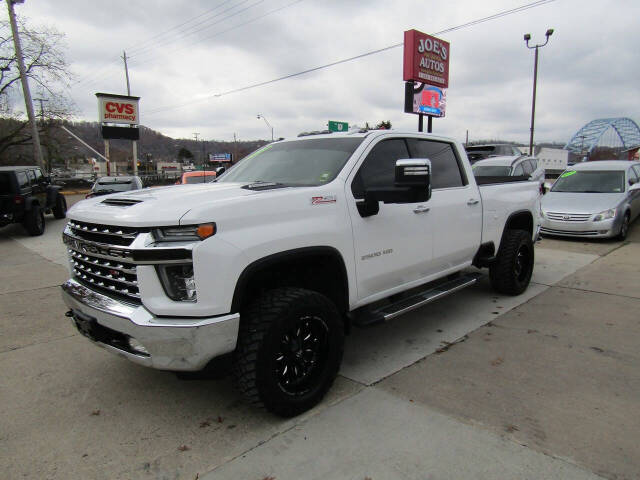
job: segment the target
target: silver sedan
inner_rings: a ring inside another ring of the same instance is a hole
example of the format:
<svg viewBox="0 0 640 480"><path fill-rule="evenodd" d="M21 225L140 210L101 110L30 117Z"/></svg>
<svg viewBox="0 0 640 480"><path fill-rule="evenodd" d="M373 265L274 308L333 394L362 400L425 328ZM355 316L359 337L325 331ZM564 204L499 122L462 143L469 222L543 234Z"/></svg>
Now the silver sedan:
<svg viewBox="0 0 640 480"><path fill-rule="evenodd" d="M549 193L545 195L541 203L541 234L576 237L626 238L629 225L640 213L640 162L618 161L608 160L583 163L571 167L560 175Z"/></svg>

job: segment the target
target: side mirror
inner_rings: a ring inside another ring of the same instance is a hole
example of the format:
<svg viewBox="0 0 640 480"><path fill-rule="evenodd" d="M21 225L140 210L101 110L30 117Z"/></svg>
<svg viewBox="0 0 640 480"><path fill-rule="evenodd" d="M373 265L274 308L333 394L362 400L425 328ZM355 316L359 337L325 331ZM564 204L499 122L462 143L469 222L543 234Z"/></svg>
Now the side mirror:
<svg viewBox="0 0 640 480"><path fill-rule="evenodd" d="M630 192L635 192L640 191L640 183L637 182L630 186L629 191Z"/></svg>
<svg viewBox="0 0 640 480"><path fill-rule="evenodd" d="M222 174L226 171L225 167L221 167L223 166L216 168L215 173L216 171L216 177L221 175Z"/></svg>
<svg viewBox="0 0 640 480"><path fill-rule="evenodd" d="M429 190L429 198L430 196L430 181L431 163L429 159L401 159L396 161L395 172L395 186L398 187L424 188Z"/></svg>
<svg viewBox="0 0 640 480"><path fill-rule="evenodd" d="M376 215L379 211L379 202L388 203L414 203L428 201L431 196L431 186L430 181L431 163L429 159L400 159L396 161L394 188L367 188L364 194L364 200L356 204L359 212L362 217L366 217Z"/></svg>

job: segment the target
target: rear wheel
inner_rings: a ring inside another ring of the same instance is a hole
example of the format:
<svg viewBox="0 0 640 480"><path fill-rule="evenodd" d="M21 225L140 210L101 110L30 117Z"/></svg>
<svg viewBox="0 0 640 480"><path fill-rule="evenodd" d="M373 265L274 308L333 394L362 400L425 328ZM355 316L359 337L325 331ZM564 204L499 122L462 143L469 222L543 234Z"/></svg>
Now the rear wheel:
<svg viewBox="0 0 640 480"><path fill-rule="evenodd" d="M67 205L64 195L57 193L55 204L52 210L53 214L56 219L61 219L66 217Z"/></svg>
<svg viewBox="0 0 640 480"><path fill-rule="evenodd" d="M28 233L32 236L38 236L43 234L45 229L44 216L43 212L39 205L32 205L31 209L27 212L25 218L24 222L24 226Z"/></svg>
<svg viewBox="0 0 640 480"><path fill-rule="evenodd" d="M254 405L261 406L278 415L288 417L297 415L313 407L322 399L333 383L342 359L344 336L342 321L336 306L325 296L313 291L297 288L282 288L265 293L241 313L241 323L234 363L236 382L241 393Z"/></svg>
<svg viewBox="0 0 640 480"><path fill-rule="evenodd" d="M530 233L524 230L506 230L496 261L490 268L490 278L493 288L498 292L511 295L517 295L525 291L528 286L532 275L534 264L534 251L533 244Z"/></svg>
<svg viewBox="0 0 640 480"><path fill-rule="evenodd" d="M625 240L627 236L630 222L630 213L626 212L623 219L620 231L617 237L620 240Z"/></svg>

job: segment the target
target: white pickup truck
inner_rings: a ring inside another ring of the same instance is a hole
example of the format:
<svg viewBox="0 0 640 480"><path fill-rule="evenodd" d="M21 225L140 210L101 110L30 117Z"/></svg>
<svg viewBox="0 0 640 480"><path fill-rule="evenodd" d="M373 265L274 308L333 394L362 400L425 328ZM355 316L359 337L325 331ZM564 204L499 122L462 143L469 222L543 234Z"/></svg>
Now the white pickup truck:
<svg viewBox="0 0 640 480"><path fill-rule="evenodd" d="M534 265L533 242L539 233L539 184L525 181L478 186L461 143L435 135L384 130L307 136L268 144L210 183L139 190L82 201L69 210L63 240L68 250L71 277L61 288L74 325L93 342L138 364L171 371L199 371L221 356L232 357L237 386L250 402L283 416L295 415L317 404L330 387L341 364L344 336L352 326L387 320L476 282L480 274L468 266L488 267L493 287L499 292L516 295L527 289Z"/></svg>

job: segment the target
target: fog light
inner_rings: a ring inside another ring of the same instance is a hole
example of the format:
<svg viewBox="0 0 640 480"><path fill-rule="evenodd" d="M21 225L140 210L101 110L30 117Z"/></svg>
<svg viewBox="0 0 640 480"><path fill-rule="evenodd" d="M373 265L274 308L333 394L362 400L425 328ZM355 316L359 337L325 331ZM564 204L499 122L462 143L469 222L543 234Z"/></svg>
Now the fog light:
<svg viewBox="0 0 640 480"><path fill-rule="evenodd" d="M145 354L145 355L149 355L148 351L139 341L132 337L129 337L128 342L130 349L135 352Z"/></svg>
<svg viewBox="0 0 640 480"><path fill-rule="evenodd" d="M166 293L172 300L181 301L197 301L196 288L192 264L183 264L181 265L160 265L158 268L161 280Z"/></svg>

